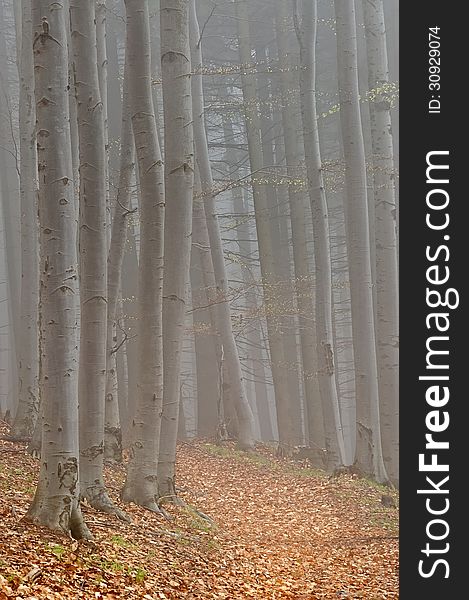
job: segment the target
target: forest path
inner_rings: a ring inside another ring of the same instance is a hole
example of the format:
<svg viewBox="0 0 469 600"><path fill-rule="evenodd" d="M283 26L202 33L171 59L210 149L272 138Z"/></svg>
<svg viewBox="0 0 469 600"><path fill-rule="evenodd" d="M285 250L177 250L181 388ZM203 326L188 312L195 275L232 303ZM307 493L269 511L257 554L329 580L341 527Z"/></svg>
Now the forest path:
<svg viewBox="0 0 469 600"><path fill-rule="evenodd" d="M351 476L332 478L292 462L275 460L265 452L252 455L208 444L181 445L179 453L179 485L188 489L191 503L213 517L224 535L222 543L228 576L238 575L241 598L365 598L369 599L398 598L397 564L398 560L397 509L383 507L381 503L382 488Z"/></svg>
<svg viewBox="0 0 469 600"><path fill-rule="evenodd" d="M65 599L196 600L274 600L285 599L306 600L342 598L376 600L398 598L398 549L397 532L398 510L381 505L382 488L348 475L331 478L295 463L277 460L265 449L249 454L202 442L179 445L177 483L187 504L186 508L170 507L174 520L169 522L136 506L125 506L133 520L128 524L84 506L83 512L96 541L78 543L21 521L33 497L39 464L25 453L25 444L15 444L0 439L0 600ZM107 468L106 476L110 492L116 501L125 475L124 467ZM216 522L212 526L199 516L194 508L208 515Z"/></svg>

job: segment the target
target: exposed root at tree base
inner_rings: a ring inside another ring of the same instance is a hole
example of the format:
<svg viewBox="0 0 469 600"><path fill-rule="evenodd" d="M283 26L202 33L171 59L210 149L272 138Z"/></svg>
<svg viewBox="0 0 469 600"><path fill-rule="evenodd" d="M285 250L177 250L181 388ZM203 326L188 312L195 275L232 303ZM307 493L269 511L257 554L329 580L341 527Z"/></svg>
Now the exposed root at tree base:
<svg viewBox="0 0 469 600"><path fill-rule="evenodd" d="M123 502L127 504L135 504L161 516L167 520L172 520L172 517L159 505L159 501L156 500L157 494L141 493L136 492L131 486L125 485L121 491L120 497Z"/></svg>
<svg viewBox="0 0 469 600"><path fill-rule="evenodd" d="M85 539L86 540L93 540L93 536L84 521L81 511L79 507L74 508L68 518L63 518L65 514L53 514L45 504L40 507L33 502L29 510L22 520L41 527L44 527L58 534L67 536L77 540Z"/></svg>
<svg viewBox="0 0 469 600"><path fill-rule="evenodd" d="M89 489L82 496L82 500L86 500L90 507L101 512L114 515L119 519L127 523L131 523L131 519L129 515L117 507L109 497L106 490L102 487Z"/></svg>

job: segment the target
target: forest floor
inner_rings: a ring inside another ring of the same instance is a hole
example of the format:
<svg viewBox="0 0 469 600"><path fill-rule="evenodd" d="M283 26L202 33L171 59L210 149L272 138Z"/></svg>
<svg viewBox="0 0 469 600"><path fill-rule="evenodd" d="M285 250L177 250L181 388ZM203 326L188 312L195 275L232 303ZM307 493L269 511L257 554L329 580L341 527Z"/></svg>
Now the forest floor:
<svg viewBox="0 0 469 600"><path fill-rule="evenodd" d="M352 475L328 476L303 464L274 458L272 451L264 447L252 455L237 451L231 446L219 446L201 441L178 445L177 485L187 506L167 508L175 519L168 521L135 506L125 507L133 522L128 524L84 506L83 513L95 539L91 542L70 540L20 520L33 498L39 464L25 452L25 444L14 444L3 439L0 443L0 599L146 599L257 600L284 599L398 599L398 509L382 505L383 493L398 501L397 493ZM124 466L107 467L106 476L111 495L116 501L124 476ZM195 508L210 516L214 525L200 517ZM0 435L5 436L7 430L1 426Z"/></svg>

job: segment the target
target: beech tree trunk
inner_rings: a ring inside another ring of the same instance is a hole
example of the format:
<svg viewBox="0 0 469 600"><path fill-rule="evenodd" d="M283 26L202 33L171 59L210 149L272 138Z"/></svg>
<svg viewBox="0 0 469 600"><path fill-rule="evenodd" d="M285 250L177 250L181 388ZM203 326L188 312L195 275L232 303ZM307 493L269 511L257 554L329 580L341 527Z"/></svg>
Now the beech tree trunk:
<svg viewBox="0 0 469 600"><path fill-rule="evenodd" d="M300 446L303 442L301 418L301 406L298 371L298 351L295 331L294 302L291 280L288 235L288 225L289 215L285 208L287 204L282 198L283 186L275 181L277 173L274 167L278 167L282 159L277 160L277 154L284 154L278 152L281 143L274 126L274 116L271 106L274 101L271 88L271 82L268 75L269 63L269 56L263 44L255 50L257 69L257 90L260 107L259 119L264 169L263 177L267 178L266 195L270 218L270 230L276 271L274 275L278 283L276 287L277 307L277 320L282 336L285 369L287 376L288 392L292 429L292 443Z"/></svg>
<svg viewBox="0 0 469 600"><path fill-rule="evenodd" d="M107 331L107 372L106 395L105 440L105 457L120 462L122 458L122 443L123 415L119 415L119 404L117 380L117 355L116 316L118 297L121 286L122 270L127 229L128 216L133 212L131 208L131 186L134 170L135 148L133 136L129 100L128 82L129 76L129 67L127 63L125 67L124 80L120 152L120 165L119 178L116 199L112 221L111 238L108 259L107 284L108 296Z"/></svg>
<svg viewBox="0 0 469 600"><path fill-rule="evenodd" d="M166 199L164 255L165 259L163 303L164 387L163 411L158 470L158 479L160 496L172 501L176 498L175 483L175 465L180 389L181 356L186 306L186 291L189 275L192 222L192 203L194 180L194 153L191 90L191 69L189 35L189 0L160 0L160 25L165 143L165 189Z"/></svg>
<svg viewBox="0 0 469 600"><path fill-rule="evenodd" d="M356 399L351 308L349 267L345 228L344 207L340 204L334 209L334 217L330 219L331 243L331 258L333 282L334 328L334 343L336 350L337 362L336 381L339 392L339 396L346 465L353 464L355 455L356 439Z"/></svg>
<svg viewBox="0 0 469 600"><path fill-rule="evenodd" d="M216 293L214 293L216 324L223 347L224 359L230 387L229 393L233 400L239 426L238 431L238 444L241 449L252 449L254 445L253 416L246 394L238 351L233 333L227 276L222 243L215 203L215 193L209 156L204 114L204 98L202 82L202 75L198 74L203 67L200 34L196 11L195 0L191 0L190 17L190 31L192 70L192 96L194 124L194 135L196 159L200 175L203 203L206 219L216 286Z"/></svg>
<svg viewBox="0 0 469 600"><path fill-rule="evenodd" d="M12 364L14 361L14 356L10 346L11 342L12 334L10 304L11 300L9 285L8 272L6 257L7 249L6 241L4 233L5 229L3 215L3 204L5 200L2 193L2 188L0 185L0 328L2 332L0 336L0 417L6 420L11 417L13 409L12 385L13 381L12 374Z"/></svg>
<svg viewBox="0 0 469 600"><path fill-rule="evenodd" d="M317 9L316 0L308 0L303 3L301 22L297 12L295 18L295 24L300 50L300 94L306 169L312 216L314 249L315 277L315 303L317 372L323 412L327 466L329 470L333 470L344 463L344 449L342 429L335 373L336 365L336 355L333 340L332 311L332 281L329 234L328 209L323 178L316 104L316 50Z"/></svg>
<svg viewBox="0 0 469 600"><path fill-rule="evenodd" d="M5 305L8 312L8 341L4 340L10 354L8 364L9 396L13 410L9 413L11 419L17 407L18 391L18 354L21 280L21 252L20 209L17 166L11 128L12 110L11 102L12 92L8 77L0 77L0 141L0 194L2 198L2 213L4 225L3 232L5 247L6 278L8 290L8 300ZM8 26L3 4L0 2L0 23L5 24L0 29L0 73L8 74L9 56L5 36Z"/></svg>
<svg viewBox="0 0 469 600"><path fill-rule="evenodd" d="M246 290L246 303L251 320L247 333L247 340L248 348L246 355L249 360L254 387L255 406L259 419L259 428L261 439L270 442L274 441L273 425L270 411L266 380L266 368L264 356L265 343L262 330L263 326L262 318L259 314L257 291L258 283L249 262L252 255L254 245L251 241L252 234L248 216L249 208L242 187L234 185L232 191L233 211L239 221L236 229L239 249L242 258L241 267L242 280ZM223 121L227 165L231 168L227 175L231 182L237 176L230 171L240 162L239 152L229 145L234 136L233 124L226 116Z"/></svg>
<svg viewBox="0 0 469 600"><path fill-rule="evenodd" d="M160 512L157 502L159 494L157 482L157 474L163 394L162 304L163 300L164 191L163 164L158 140L151 88L151 58L148 1L143 3L139 0L125 0L127 18L128 88L137 161L140 191L140 232L137 339L137 392L130 433L130 456L125 484L122 493L123 500L141 505L155 512ZM179 406L179 394L177 400Z"/></svg>
<svg viewBox="0 0 469 600"><path fill-rule="evenodd" d="M263 159L255 77L247 73L247 68L251 63L251 47L249 29L249 12L246 0L238 0L236 5L239 47L239 56L242 67L241 79L245 109L245 120L251 169L253 173L252 184L255 209L257 236L258 240L267 326L276 404L279 435L279 451L288 453L293 441L292 421L290 409L287 372L283 347L282 333L276 318L275 311L277 299L275 274L276 268L270 229L270 216L265 187L260 182L260 171L263 167Z"/></svg>
<svg viewBox="0 0 469 600"><path fill-rule="evenodd" d="M374 324L372 282L367 204L367 187L365 157L359 100L357 58L357 46L354 3L349 0L334 0L337 29L338 75L341 125L345 163L346 206L345 210L351 293L353 342L355 366L357 426L356 465L363 473L373 477L382 483L387 479L382 456L379 411L378 383Z"/></svg>
<svg viewBox="0 0 469 600"><path fill-rule="evenodd" d="M79 504L78 391L78 366L76 298L78 293L77 274L76 226L73 200L74 196L68 101L68 63L66 25L68 17L61 2L51 5L49 0L33 0L34 51L39 183L39 215L41 252L40 275L40 340L42 371L40 385L43 402L41 467L35 496L27 514L28 518L55 531L79 538L92 537L83 520Z"/></svg>
<svg viewBox="0 0 469 600"><path fill-rule="evenodd" d="M205 214L202 205L196 215L197 198L194 198L193 209L193 228L190 271L194 337L196 361L197 413L197 436L215 438L217 432L221 394L219 387L219 345L213 315L213 307L210 307L205 280L207 276L205 265L207 254L210 259L211 276L214 281L208 240L204 242L197 234L205 223Z"/></svg>
<svg viewBox="0 0 469 600"><path fill-rule="evenodd" d="M306 215L310 212L309 199L303 188L296 183L303 176L302 165L303 155L301 129L302 131L299 103L292 103L290 96L291 90L298 86L298 76L295 76L295 63L292 59L288 41L288 14L287 7L283 1L279 0L276 27L276 33L278 49L278 57L281 71L282 117L287 173L289 179L288 194L291 222L295 285L298 309L304 391L309 435L308 440L311 445L317 448L324 448L325 444L322 406L318 384L316 338L313 296L314 279L308 255L306 229L307 222Z"/></svg>
<svg viewBox="0 0 469 600"><path fill-rule="evenodd" d="M96 0L96 34L98 79L102 105L103 109L104 141L106 151L105 170L106 200L106 235L108 247L110 249L112 233L112 228L110 186L110 155L108 117L108 66L106 36L106 0ZM107 352L107 367L105 401L105 424L104 455L106 460L118 462L122 461L122 438L118 399L117 362L116 354ZM116 338L116 329L114 315L111 320L108 314L107 324L107 346L113 343ZM113 102L117 103L117 98L113 98ZM110 321L113 327L109 330ZM109 314L109 297L108 299L108 312Z"/></svg>
<svg viewBox="0 0 469 600"><path fill-rule="evenodd" d="M18 357L19 394L17 411L11 432L12 437L24 438L32 436L38 415L39 405L39 380L38 315L39 273L37 205L37 156L35 131L36 123L36 114L34 96L34 64L32 46L32 27L31 0L21 0L21 43L18 49L19 55L20 88L19 107L20 149L21 257L21 288Z"/></svg>
<svg viewBox="0 0 469 600"><path fill-rule="evenodd" d="M398 485L399 477L399 404L398 400L399 372L398 267L397 263L396 210L394 175L393 144L391 122L391 102L386 96L386 87L389 83L389 73L383 0L364 1L363 5L368 63L369 105L370 114L373 167L374 196L376 272L376 328L381 430L384 463L387 473L393 484Z"/></svg>
<svg viewBox="0 0 469 600"><path fill-rule="evenodd" d="M95 0L70 0L70 21L78 121L80 172L80 294L81 307L80 328L79 405L80 421L80 477L81 495L96 509L124 516L113 504L106 492L103 475L106 366L107 278L106 189L106 161L103 110L99 85L97 63Z"/></svg>

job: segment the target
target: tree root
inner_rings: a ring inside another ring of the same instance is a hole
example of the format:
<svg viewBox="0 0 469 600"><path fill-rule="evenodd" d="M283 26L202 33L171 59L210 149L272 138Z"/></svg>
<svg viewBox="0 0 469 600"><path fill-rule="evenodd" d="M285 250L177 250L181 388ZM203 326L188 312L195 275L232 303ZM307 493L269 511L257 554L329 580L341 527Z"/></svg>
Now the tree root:
<svg viewBox="0 0 469 600"><path fill-rule="evenodd" d="M72 508L70 513L68 509L58 509L56 505L50 505L47 500L43 502L35 498L28 511L21 521L32 523L39 526L45 527L54 532L63 535L79 540L83 539L88 540L94 540L91 533L83 519L82 513L79 505Z"/></svg>
<svg viewBox="0 0 469 600"><path fill-rule="evenodd" d="M86 500L90 507L101 512L114 515L122 521L127 523L131 523L131 519L129 515L117 507L109 497L107 492L104 487L100 486L98 487L93 487L87 488L86 492L82 494L82 500Z"/></svg>
<svg viewBox="0 0 469 600"><path fill-rule="evenodd" d="M123 502L128 504L132 503L148 510L164 518L169 521L173 519L159 504L157 500L157 494L146 493L140 489L140 493L127 484L121 489L120 497Z"/></svg>
<svg viewBox="0 0 469 600"><path fill-rule="evenodd" d="M79 507L72 512L70 523L70 531L73 538L78 540L80 539L93 540L93 537L82 517Z"/></svg>

